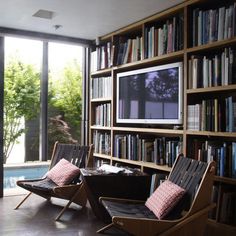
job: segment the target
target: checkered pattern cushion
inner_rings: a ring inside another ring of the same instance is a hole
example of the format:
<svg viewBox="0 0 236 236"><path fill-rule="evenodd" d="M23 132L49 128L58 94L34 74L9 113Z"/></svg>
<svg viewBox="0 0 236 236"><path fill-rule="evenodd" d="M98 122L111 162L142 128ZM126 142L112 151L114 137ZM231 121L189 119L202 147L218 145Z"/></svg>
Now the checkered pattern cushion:
<svg viewBox="0 0 236 236"><path fill-rule="evenodd" d="M58 185L61 186L71 183L71 182L75 177L79 175L80 171L80 169L76 166L71 163L65 159L63 158L49 171L48 172L46 176Z"/></svg>
<svg viewBox="0 0 236 236"><path fill-rule="evenodd" d="M156 216L159 219L163 219L173 208L183 196L185 192L185 190L177 185L168 180L166 180L161 184L147 200L145 204Z"/></svg>

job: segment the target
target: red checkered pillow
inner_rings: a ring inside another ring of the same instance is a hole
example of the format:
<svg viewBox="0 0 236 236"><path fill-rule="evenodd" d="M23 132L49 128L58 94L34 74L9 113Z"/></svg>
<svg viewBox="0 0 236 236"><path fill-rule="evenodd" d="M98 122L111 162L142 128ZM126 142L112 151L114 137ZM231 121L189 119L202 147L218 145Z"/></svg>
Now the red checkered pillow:
<svg viewBox="0 0 236 236"><path fill-rule="evenodd" d="M46 176L49 178L58 185L61 186L66 185L64 184L69 184L75 177L79 175L80 171L80 169L76 166L71 163L65 159L63 158L50 170L48 171Z"/></svg>
<svg viewBox="0 0 236 236"><path fill-rule="evenodd" d="M168 180L166 180L161 184L147 200L145 204L156 216L159 219L163 219L178 202L183 196L185 192L185 190L177 185Z"/></svg>

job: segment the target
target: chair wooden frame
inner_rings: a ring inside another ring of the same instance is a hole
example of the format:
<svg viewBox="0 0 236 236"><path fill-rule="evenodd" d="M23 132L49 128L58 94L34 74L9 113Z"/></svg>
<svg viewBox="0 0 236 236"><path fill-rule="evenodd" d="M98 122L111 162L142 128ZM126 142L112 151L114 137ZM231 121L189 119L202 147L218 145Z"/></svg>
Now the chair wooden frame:
<svg viewBox="0 0 236 236"><path fill-rule="evenodd" d="M202 177L198 188L191 203L191 205L188 211L182 211L182 217L172 220L163 220L144 218L138 218L126 216L113 216L110 224L98 230L97 233L103 233L108 229L112 227L116 227L129 233L132 235L141 236L152 236L156 235L165 236L199 236L204 234L205 227L207 222L208 212L215 207L215 204L211 203L211 195L215 170L215 161L208 164L206 169ZM125 203L140 203L144 204L144 202L132 200L101 197L100 200L101 204L105 200ZM180 157L178 157L174 164L169 176L170 177L174 171L175 168Z"/></svg>
<svg viewBox="0 0 236 236"><path fill-rule="evenodd" d="M29 191L30 191L24 198L15 208L15 210L19 208L29 197L33 193L47 199L48 201L52 197L68 200L67 204L63 208L54 220L59 220L62 215L69 207L71 203L75 203L83 207L85 206L87 201L87 197L83 182L81 181L62 186L55 186L50 189L50 191L45 191L45 190L33 188L29 185L35 182L46 180L46 176L40 179L22 180L17 181L17 185ZM77 162L77 166L81 168L89 167L93 167L93 145L87 146L80 146L77 144L61 144L58 142L56 142L53 151L52 156L51 163L49 167L49 171L61 158L66 158L74 164ZM66 152L65 154L62 147L66 147L67 149L71 149L76 148L73 152L70 157L66 156ZM81 155L81 158L85 158L82 164L78 165L80 161L77 155Z"/></svg>

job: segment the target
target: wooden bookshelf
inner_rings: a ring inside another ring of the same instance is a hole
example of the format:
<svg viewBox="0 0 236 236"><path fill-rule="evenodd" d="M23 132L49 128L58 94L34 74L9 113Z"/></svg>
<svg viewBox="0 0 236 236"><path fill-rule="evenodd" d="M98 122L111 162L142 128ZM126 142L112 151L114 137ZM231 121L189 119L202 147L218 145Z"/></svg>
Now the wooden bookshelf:
<svg viewBox="0 0 236 236"><path fill-rule="evenodd" d="M198 35L200 31L193 16L199 11L206 12L212 10L216 14L220 8L228 8L232 5L236 4L234 0L225 1L201 0L188 0L176 6L151 16L110 33L99 38L101 45L111 42L112 50L111 54L114 59L117 55L117 51L120 46L119 42L125 42L129 39L142 38L141 55L139 59L135 61L130 60L126 63L116 64L117 60L113 61L111 67L96 71L91 72L91 81L97 77L111 76L113 81L111 98L94 98L90 100L90 142L93 143L93 136L94 132L107 132L110 136L110 155L95 153L96 158L108 160L113 164L128 165L145 171L148 170L148 173L169 172L171 167L150 162L130 160L123 157L114 156L116 136L121 135L137 135L143 138L149 136L154 139L178 139L182 146L182 152L187 156L193 158L199 158L194 154L192 144L194 140L200 140L204 143L227 143L227 147L231 148L236 139L236 128L234 123L232 131L221 130L218 132L207 130L189 130L188 125L190 115L188 112L188 106L202 103L203 100L214 99L223 100L231 96L233 102L236 101L236 85L235 76L230 82L226 71L224 74L225 78L223 82L223 73L220 72L222 83L211 86L193 88L189 88L190 72L189 60L194 57L199 58L207 58L208 64L213 63L213 57L218 57L222 62L221 67L225 62L225 68L232 69L232 72L236 73L236 25L231 37L229 33L223 34L223 39L218 39L219 36L213 33L205 34L204 38ZM133 124L124 124L116 122L116 77L117 73L146 68L180 61L183 62L183 124L176 129L175 125L159 125L147 124L143 125ZM145 50L147 35L144 33L152 27L163 29L166 22L172 22L178 18L179 24L184 24L179 28L184 31L178 46L172 47L177 49L167 53L150 56ZM217 220L210 220L210 225L214 225L223 230L227 228L231 232L236 231L236 225L221 223L220 217L222 198L224 191L236 192L236 179L228 176L215 176L215 182L219 192L217 203ZM110 127L101 127L94 125L95 115L94 110L97 104L109 103L111 104L111 123ZM229 57L227 54L229 47L233 52L233 65L229 64ZM198 36L192 34L194 26ZM210 80L212 74L209 71L208 75ZM224 57L222 55L225 49L226 53ZM236 218L236 212L234 214Z"/></svg>

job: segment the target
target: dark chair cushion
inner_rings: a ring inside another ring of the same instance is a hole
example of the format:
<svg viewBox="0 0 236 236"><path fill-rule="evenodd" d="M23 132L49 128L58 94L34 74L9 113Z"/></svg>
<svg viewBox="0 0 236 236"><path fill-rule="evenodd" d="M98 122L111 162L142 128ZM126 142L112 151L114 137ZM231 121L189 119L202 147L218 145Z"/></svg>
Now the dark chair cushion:
<svg viewBox="0 0 236 236"><path fill-rule="evenodd" d="M134 203L125 203L115 202L103 200L102 203L110 215L111 217L116 216L134 217L138 218L142 218L157 219L157 218L152 211L149 210L144 204Z"/></svg>
<svg viewBox="0 0 236 236"><path fill-rule="evenodd" d="M16 184L22 187L26 189L33 190L31 189L46 191L46 192L50 192L53 188L58 186L58 185L48 178L44 178L46 179L43 179L35 181L28 181L22 182L20 181Z"/></svg>

